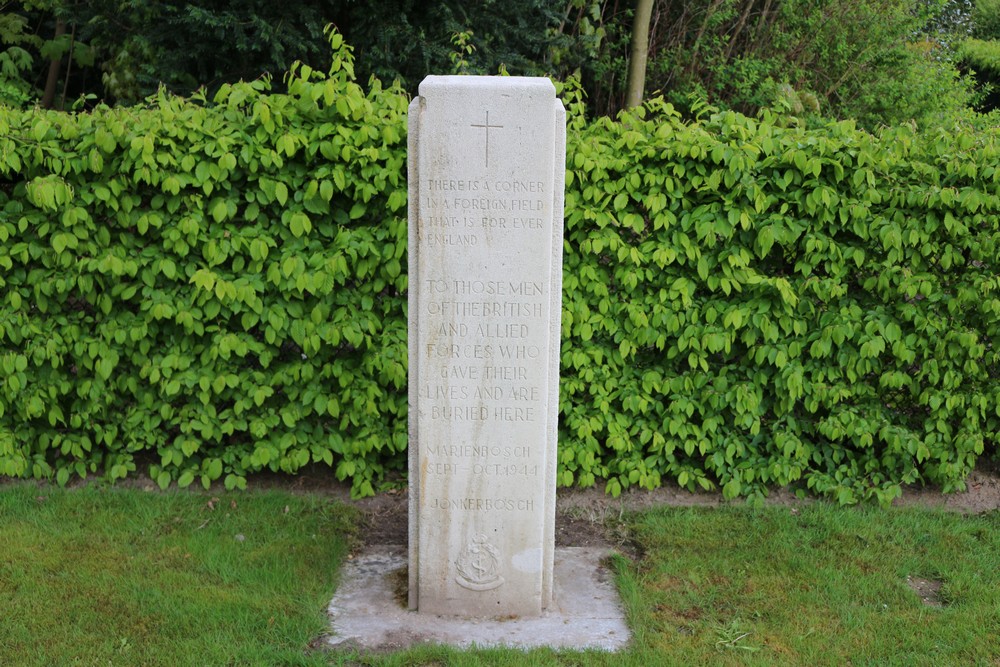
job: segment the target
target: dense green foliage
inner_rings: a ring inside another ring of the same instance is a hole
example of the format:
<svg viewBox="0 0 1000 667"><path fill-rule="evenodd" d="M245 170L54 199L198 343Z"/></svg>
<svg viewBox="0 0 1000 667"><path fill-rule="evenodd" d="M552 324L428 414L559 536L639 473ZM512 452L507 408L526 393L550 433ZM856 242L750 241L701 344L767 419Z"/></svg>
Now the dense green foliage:
<svg viewBox="0 0 1000 667"><path fill-rule="evenodd" d="M0 108L0 366L0 475L58 476L59 481L103 467L114 480L134 469L135 452L156 454L151 474L162 483L225 480L227 487L243 484L243 473L267 468L291 472L313 460L338 465L338 476L356 478L359 493L372 493L371 480L402 458L405 447L406 325L401 306L405 285L405 94L374 88L367 97L350 79L347 53L334 58L332 76L313 80L305 67L291 74L288 95L266 95L263 83L224 87L211 105L162 95L147 108L100 108L91 114L19 113Z"/></svg>
<svg viewBox="0 0 1000 667"><path fill-rule="evenodd" d="M325 56L322 26L331 22L358 50L357 66L361 81L373 74L384 81L398 80L413 95L424 75L452 72L495 74L501 69L517 75L547 75L562 81L578 71L594 115L614 115L624 103L633 2L617 0L514 0L491 2L390 0L373 12L370 4L346 0L291 0L277 4L263 0L95 0L83 3L66 0L0 0L0 100L23 106L43 99L42 107L67 108L96 99L125 104L137 103L165 84L169 91L188 96L202 86L211 98L222 84L285 72L295 59L320 69ZM913 119L925 126L948 125L975 101L970 80L958 74L952 47L971 33L991 40L997 0L979 0L974 11L968 0L658 0L651 25L647 91L662 91L678 109L688 113L692 97L752 115L760 108L785 104L831 118L853 118L869 129Z"/></svg>
<svg viewBox="0 0 1000 667"><path fill-rule="evenodd" d="M332 22L351 44L359 45L358 74L363 81L373 74L385 81L399 80L412 91L426 74L452 71L456 34L467 34L471 48L467 65L472 71L495 73L502 65L517 74L543 74L552 49L561 44L566 51L573 39L557 31L563 12L562 3L545 0L516 0L503 3L470 3L459 0L424 2L401 0L380 3L376 12L370 4L345 0L293 0L277 3L266 0L93 0L84 3L61 0L0 0L0 101L22 106L41 97L51 57L61 61L58 86L69 94L52 102L58 108L70 105L79 94L132 105L157 92L160 85L177 94L190 95L203 86L210 97L224 84L283 73L297 60L318 68L327 58L322 27ZM64 24L67 32L55 38L58 20ZM70 49L88 56L70 55Z"/></svg>
<svg viewBox="0 0 1000 667"><path fill-rule="evenodd" d="M959 48L959 55L963 61L975 68L977 72L995 78L1000 76L1000 41L972 39L963 41Z"/></svg>
<svg viewBox="0 0 1000 667"><path fill-rule="evenodd" d="M996 136L941 132L923 137L904 127L874 136L843 122L808 131L767 114L756 120L729 111L687 124L663 101L616 120L586 121L576 89L565 90L572 117L568 140L560 449L561 484L655 487L668 477L687 487L722 488L728 497L796 483L847 502L873 496L888 500L902 483L924 480L956 489L979 457L996 449L1000 310L995 262L1000 227ZM351 56L340 49L326 78L300 67L288 79L289 94L267 94L265 82L223 87L213 102L160 96L141 109L100 109L86 115L0 111L0 475L58 478L104 470L112 479L126 476L143 456L153 455L150 473L161 483L242 485L247 472L265 469L292 472L311 461L330 464L362 494L371 493L388 472L404 469L406 443L405 92L374 85L367 94L351 80Z"/></svg>
<svg viewBox="0 0 1000 667"><path fill-rule="evenodd" d="M758 121L730 112L685 125L669 106L653 104L649 116L576 125L572 134L566 207L567 248L564 287L562 483L609 478L611 492L630 483L653 487L666 475L689 487L721 485L727 497L766 485L800 482L847 502L872 495L887 500L899 482L931 481L953 490L986 448L996 447L1000 308L995 261L1000 223L998 137L940 133L924 137L903 126L874 137L843 121L813 131L779 127L769 115Z"/></svg>
<svg viewBox="0 0 1000 667"><path fill-rule="evenodd" d="M1000 0L978 0L973 13L972 36L959 42L956 49L956 56L961 66L972 74L983 94L978 106L982 111L992 111L1000 108Z"/></svg>
<svg viewBox="0 0 1000 667"><path fill-rule="evenodd" d="M687 112L691 94L718 106L752 114L761 108L786 103L795 108L801 95L806 101L805 108L831 118L852 118L868 129L910 120L929 125L939 124L967 106L971 100L970 84L962 79L948 56L949 30L957 29L944 0L818 0L810 2L771 0L689 0L656 3L652 25L647 91L660 90L674 106ZM629 12L610 13L610 6L628 7L630 3L606 3L602 19L609 37L597 60L584 65L584 71L594 78L594 91L612 110L619 107L627 64L623 47L629 31Z"/></svg>
<svg viewBox="0 0 1000 667"><path fill-rule="evenodd" d="M77 39L91 46L97 55L100 75L90 85L106 97L125 103L135 103L156 92L164 84L170 91L187 95L203 86L212 96L223 83L255 79L267 74L280 76L295 60L316 64L326 57L323 27L328 23L321 5L309 0L285 0L279 3L268 0L204 0L200 2L181 2L177 0L90 0L85 3L63 2L55 13L77 28Z"/></svg>
<svg viewBox="0 0 1000 667"><path fill-rule="evenodd" d="M317 62L326 58L322 27L327 23L319 6L309 1L275 3L264 0L206 0L191 3L172 0L94 0L83 3L60 0L1 0L0 13L0 101L16 105L38 100L50 77L62 93L46 105L58 108L68 107L79 95L136 104L164 84L171 92L187 95L204 86L212 95L222 84L286 72L294 61ZM53 58L60 64L55 70L49 68Z"/></svg>
<svg viewBox="0 0 1000 667"><path fill-rule="evenodd" d="M975 0L974 8L972 14L972 28L973 36L982 39L993 39L1000 38L1000 0Z"/></svg>
<svg viewBox="0 0 1000 667"><path fill-rule="evenodd" d="M32 97L31 87L24 74L32 66L32 55L24 46L34 46L32 36L25 33L26 19L16 14L8 14L0 13L0 103L16 106L25 105Z"/></svg>
<svg viewBox="0 0 1000 667"><path fill-rule="evenodd" d="M411 0L391 0L381 3L377 12L364 3L341 2L332 19L350 43L359 46L358 71L362 78L374 75L385 81L399 79L411 93L426 75L453 72L458 36L470 47L465 56L464 68L470 72L494 75L502 67L517 75L540 75L552 72L548 62L550 51L555 45L568 41L555 34L562 16L564 3L550 0L509 0L505 2L467 2L463 0L437 0L433 2L415 2Z"/></svg>

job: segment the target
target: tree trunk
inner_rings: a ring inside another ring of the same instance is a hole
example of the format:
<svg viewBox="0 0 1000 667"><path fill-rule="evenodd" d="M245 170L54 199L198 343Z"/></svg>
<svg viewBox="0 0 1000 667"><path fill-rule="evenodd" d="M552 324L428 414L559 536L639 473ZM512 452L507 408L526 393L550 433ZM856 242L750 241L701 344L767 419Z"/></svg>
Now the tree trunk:
<svg viewBox="0 0 1000 667"><path fill-rule="evenodd" d="M76 24L74 23L72 28L67 61L67 68L64 77L63 87L59 110L65 110L66 100L72 67L75 42L75 32Z"/></svg>
<svg viewBox="0 0 1000 667"><path fill-rule="evenodd" d="M626 100L626 108L632 108L641 105L643 98L649 47L649 30L652 12L653 0L637 0L631 38L630 58Z"/></svg>
<svg viewBox="0 0 1000 667"><path fill-rule="evenodd" d="M61 58L53 58L50 62L45 88L41 101L41 106L44 108L52 109L55 98L61 64ZM57 40L65 34L66 28L65 22L61 19L57 19L56 24L54 40Z"/></svg>

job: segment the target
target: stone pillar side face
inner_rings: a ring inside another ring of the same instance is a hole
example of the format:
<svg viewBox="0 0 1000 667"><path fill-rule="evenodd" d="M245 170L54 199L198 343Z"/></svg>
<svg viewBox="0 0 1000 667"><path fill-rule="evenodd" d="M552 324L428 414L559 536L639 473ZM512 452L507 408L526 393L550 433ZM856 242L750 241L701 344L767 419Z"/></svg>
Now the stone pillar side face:
<svg viewBox="0 0 1000 667"><path fill-rule="evenodd" d="M551 600L554 535L556 440L561 289L563 179L565 171L565 115L548 79L509 77L427 77L410 109L409 355L410 455L410 606L422 612L478 617L538 615Z"/></svg>
<svg viewBox="0 0 1000 667"><path fill-rule="evenodd" d="M549 607L553 597L553 564L555 541L555 519L558 447L559 379L562 298L562 263L564 228L564 197L566 166L565 147L566 112L558 98L553 104L555 120L555 153L552 169L553 188L552 257L550 270L551 290L549 332L550 351L547 388L549 393L548 402L549 415L547 440L548 448L546 479L547 509L545 531L545 560L547 567L543 581L542 607Z"/></svg>
<svg viewBox="0 0 1000 667"><path fill-rule="evenodd" d="M417 519L419 506L419 485L414 483L414 473L419 470L419 453L417 423L414 417L418 412L417 397L419 361L415 339L418 323L416 315L418 306L416 290L409 288L408 293L408 329L410 341L408 349L408 467L410 482L408 501L408 557L409 561L408 576L408 608L416 611L419 601L417 588L419 563ZM420 117L421 100L417 96L410 104L408 110L408 160L407 164L408 186L408 280L410 285L419 285L419 269L415 250L418 246L419 188L419 174L417 157L419 153Z"/></svg>

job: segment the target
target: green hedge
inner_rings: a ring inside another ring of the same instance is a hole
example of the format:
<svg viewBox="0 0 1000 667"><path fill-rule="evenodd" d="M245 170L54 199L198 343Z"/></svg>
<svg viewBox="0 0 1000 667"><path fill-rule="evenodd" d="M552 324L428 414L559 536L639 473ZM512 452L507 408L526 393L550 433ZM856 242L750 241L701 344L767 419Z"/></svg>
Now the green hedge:
<svg viewBox="0 0 1000 667"><path fill-rule="evenodd" d="M996 136L963 134L920 136L904 126L875 137L842 122L813 131L780 127L776 118L751 119L730 112L686 125L666 106L654 102L643 115L574 126L568 163L564 297L561 482L588 484L607 477L612 494L631 483L653 488L666 476L689 488L721 486L726 497L761 492L766 486L799 484L847 503L874 496L885 503L899 493L899 484L926 481L956 490L987 448L995 453L1000 411L997 381L1000 326L1000 282L997 277L1000 177Z"/></svg>
<svg viewBox="0 0 1000 667"><path fill-rule="evenodd" d="M403 467L406 443L406 265L405 93L374 87L367 95L352 80L349 52L340 51L327 77L302 68L290 74L289 95L268 95L266 82L225 86L211 103L161 96L143 108L103 108L81 115L0 110L0 370L0 475L58 478L104 470L114 480L134 471L137 452L155 455L150 473L163 485L224 478L227 487L245 486L245 473L265 469L292 472L312 461L336 465L338 477L354 479L355 493L368 494L387 468Z"/></svg>
<svg viewBox="0 0 1000 667"><path fill-rule="evenodd" d="M921 136L903 127L872 136L842 122L810 132L769 117L753 119L729 113L686 124L661 101L619 119L587 122L574 89L565 89L571 120L568 140L559 483L588 486L604 479L613 495L630 484L653 488L668 478L690 488L721 488L728 497L796 483L846 503L869 497L889 500L901 484L924 480L957 489L980 455L996 450L999 298L995 271L999 205L996 137L964 134ZM98 472L121 479L152 456L149 472L162 486L224 479L227 486L243 486L247 473L265 469L293 472L309 462L326 462L362 496L406 464L405 94L397 88L363 90L353 82L350 53L340 47L329 75L293 70L288 95L271 95L263 82L225 87L213 101L160 96L144 106L73 115L0 110L0 475L68 478Z"/></svg>

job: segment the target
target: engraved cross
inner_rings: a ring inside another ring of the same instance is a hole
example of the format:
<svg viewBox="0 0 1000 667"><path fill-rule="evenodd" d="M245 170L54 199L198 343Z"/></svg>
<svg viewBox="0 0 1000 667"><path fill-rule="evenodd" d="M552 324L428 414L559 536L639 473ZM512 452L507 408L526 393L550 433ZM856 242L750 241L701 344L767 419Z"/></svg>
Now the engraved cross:
<svg viewBox="0 0 1000 667"><path fill-rule="evenodd" d="M486 167L489 168L489 130L492 128L502 128L505 126L497 125L491 125L489 121L489 111L486 111L486 119L485 124L471 124L472 127L480 128L484 128L486 132L485 139L485 159Z"/></svg>

